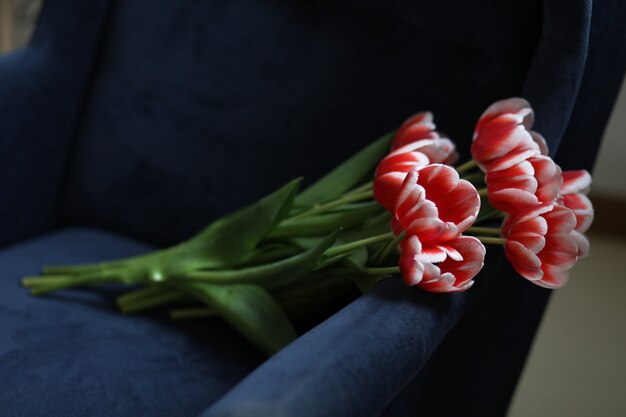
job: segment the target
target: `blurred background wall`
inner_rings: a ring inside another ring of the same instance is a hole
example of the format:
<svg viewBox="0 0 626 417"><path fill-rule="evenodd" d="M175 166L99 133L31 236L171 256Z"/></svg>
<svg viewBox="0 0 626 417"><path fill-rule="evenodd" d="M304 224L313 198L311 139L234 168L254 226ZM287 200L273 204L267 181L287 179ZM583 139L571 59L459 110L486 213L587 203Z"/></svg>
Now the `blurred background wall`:
<svg viewBox="0 0 626 417"><path fill-rule="evenodd" d="M30 37L40 9L44 0L0 0L0 52L6 52L12 49L25 45L28 41Z"/></svg>
<svg viewBox="0 0 626 417"><path fill-rule="evenodd" d="M594 192L598 195L615 198L621 200L626 200L626 173L623 171L626 154L626 87L623 85L609 124L605 133L596 166L594 172Z"/></svg>
<svg viewBox="0 0 626 417"><path fill-rule="evenodd" d="M564 288L555 292L541 326L509 413L509 417L552 417L556 416L581 417L626 417L626 170L626 87L622 87L619 97L606 130L595 170L591 197L596 210L596 219L589 235L591 242L591 255L579 263L573 271L570 283ZM0 54L24 45L28 42L43 0L0 0Z"/></svg>

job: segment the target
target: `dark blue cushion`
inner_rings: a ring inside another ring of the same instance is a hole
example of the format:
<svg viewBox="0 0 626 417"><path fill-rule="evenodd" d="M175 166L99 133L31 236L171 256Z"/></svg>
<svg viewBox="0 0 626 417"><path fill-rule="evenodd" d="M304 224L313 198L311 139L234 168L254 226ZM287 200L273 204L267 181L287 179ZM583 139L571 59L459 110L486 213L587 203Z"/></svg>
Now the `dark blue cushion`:
<svg viewBox="0 0 626 417"><path fill-rule="evenodd" d="M216 400L260 363L265 358L220 320L207 320L173 324L162 314L125 316L116 311L113 300L117 289L109 287L95 290L71 290L40 298L31 297L19 284L20 277L36 274L43 264L85 263L142 253L151 247L108 233L90 229L68 229L0 251L0 415L5 416L44 416L49 417L94 416L193 416Z"/></svg>

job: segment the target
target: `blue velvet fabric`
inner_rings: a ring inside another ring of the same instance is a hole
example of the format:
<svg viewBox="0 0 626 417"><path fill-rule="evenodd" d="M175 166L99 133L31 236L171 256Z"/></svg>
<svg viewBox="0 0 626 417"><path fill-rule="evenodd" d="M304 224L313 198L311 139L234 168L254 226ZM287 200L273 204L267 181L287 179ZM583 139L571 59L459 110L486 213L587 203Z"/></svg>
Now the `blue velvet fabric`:
<svg viewBox="0 0 626 417"><path fill-rule="evenodd" d="M194 416L222 395L263 360L263 356L220 320L172 324L165 314L125 316L116 311L112 298L121 289L114 287L103 287L98 290L67 290L42 298L28 297L19 285L19 278L37 273L43 264L83 263L128 256L145 252L154 248L129 239L93 229L65 229L3 250L0 254L0 315L1 319L0 346L0 414L5 417L45 416L54 417L83 416Z"/></svg>
<svg viewBox="0 0 626 417"><path fill-rule="evenodd" d="M60 200L72 138L79 120L80 109L97 50L101 29L108 3L102 0L86 2L80 0L47 1L35 34L28 47L0 57L0 203L0 247L52 229L58 225Z"/></svg>
<svg viewBox="0 0 626 417"><path fill-rule="evenodd" d="M100 60L86 104L63 201L64 221L99 226L159 244L173 243L189 236L213 218L251 202L297 176L303 176L309 183L374 139L398 126L408 116L423 109L432 109L441 128L451 133L467 159L472 127L481 111L492 101L520 93L542 27L538 1L510 2L475 0L463 4L463 13L449 13L446 3L399 1L389 7L377 1L318 1L256 0L206 1L134 0L115 3L103 38Z"/></svg>
<svg viewBox="0 0 626 417"><path fill-rule="evenodd" d="M183 239L215 217L251 201L298 175L313 179L414 112L429 108L467 157L473 123L486 105L499 98L524 94L537 109L537 129L545 134L554 155L564 167L590 167L626 64L626 32L609 25L626 20L625 7L616 0L590 0L419 2L404 0L390 2L342 0L120 1L47 0L32 45L0 60L1 199L2 245L63 225L87 224L160 245ZM515 276L495 249L472 291L455 295L431 295L389 280L316 327L268 361L219 321L172 325L159 316L121 317L111 305L115 289L72 291L43 299L31 299L18 285L19 276L35 273L44 263L93 261L145 251L149 248L120 236L85 229L59 232L0 252L1 374L0 404L4 415L106 415L301 416L503 415L549 294Z"/></svg>

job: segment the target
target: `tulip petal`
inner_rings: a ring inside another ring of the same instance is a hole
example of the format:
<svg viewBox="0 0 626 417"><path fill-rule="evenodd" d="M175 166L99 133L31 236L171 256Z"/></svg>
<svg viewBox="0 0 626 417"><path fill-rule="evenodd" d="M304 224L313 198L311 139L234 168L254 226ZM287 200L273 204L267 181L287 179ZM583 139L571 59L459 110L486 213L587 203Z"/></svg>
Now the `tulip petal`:
<svg viewBox="0 0 626 417"><path fill-rule="evenodd" d="M503 170L487 172L485 176L485 182L490 186L496 187L497 189L512 188L521 188L534 193L536 190L536 184L534 188L515 187L504 185L500 185L500 183L514 183L522 180L535 178L535 170L532 164L526 160L525 160L507 169Z"/></svg>
<svg viewBox="0 0 626 417"><path fill-rule="evenodd" d="M392 172L375 178L373 186L373 191L374 197L378 203L388 211L392 211L394 208L403 183L407 174L399 172Z"/></svg>
<svg viewBox="0 0 626 417"><path fill-rule="evenodd" d="M477 191L472 184L465 180L460 180L457 171L448 166L439 164L431 164L421 170L417 182L424 187L426 198L431 201L436 205L439 215L438 217L443 221L453 223L462 231L471 225L477 216L480 209L480 198Z"/></svg>
<svg viewBox="0 0 626 417"><path fill-rule="evenodd" d="M478 162L486 165L494 161L507 155L515 150L522 150L531 146L523 146L533 141L530 135L523 126L517 125L515 119L504 116L500 117L485 127L472 143L471 152L473 156Z"/></svg>
<svg viewBox="0 0 626 417"><path fill-rule="evenodd" d="M488 162L483 163L488 171L496 171L508 169L519 163L524 161L533 156L537 155L539 151L534 142L527 141L525 146L520 146L521 149L515 149L504 155Z"/></svg>
<svg viewBox="0 0 626 417"><path fill-rule="evenodd" d="M557 289L562 287L568 282L569 278L569 272L565 269L552 267L552 266L547 265L543 268L544 272L543 278L539 281L533 281L533 283L539 286L550 289Z"/></svg>
<svg viewBox="0 0 626 417"><path fill-rule="evenodd" d="M438 279L427 282L420 283L420 288L427 291L437 293L458 292L459 290L454 287L455 279L454 275L447 273L439 275Z"/></svg>
<svg viewBox="0 0 626 417"><path fill-rule="evenodd" d="M421 243L416 236L411 236L401 242L400 246L401 250L401 254L399 264L404 282L408 285L416 285L422 281L424 274L424 264L417 259L418 255L421 253L422 247Z"/></svg>
<svg viewBox="0 0 626 417"><path fill-rule="evenodd" d="M488 194L488 198L491 205L498 210L508 213L515 214L538 205L539 201L534 194L520 189L511 188L493 192Z"/></svg>
<svg viewBox="0 0 626 417"><path fill-rule="evenodd" d="M577 221L574 213L569 209L560 205L555 205L551 211L542 215L548 223L548 229L551 234L556 234L563 233L567 234L575 229Z"/></svg>
<svg viewBox="0 0 626 417"><path fill-rule="evenodd" d="M438 266L432 263L424 263L424 277L422 281L418 284L421 288L425 284L437 282L441 279L441 272Z"/></svg>
<svg viewBox="0 0 626 417"><path fill-rule="evenodd" d="M437 245L433 245L431 246L424 246L419 257L420 261L426 262L433 263L443 262L448 256L446 250L441 247Z"/></svg>
<svg viewBox="0 0 626 417"><path fill-rule="evenodd" d="M568 194L560 197L560 203L564 206L572 210L576 218L576 225L575 230L579 232L583 232L587 231L593 222L594 212L592 204L588 197L583 194Z"/></svg>
<svg viewBox="0 0 626 417"><path fill-rule="evenodd" d="M518 122L528 128L532 127L534 120L534 114L530 105L525 99L515 97L498 101L489 106L480 117L475 130L475 136L479 133L483 126L487 124L500 115L508 113L520 115L521 119Z"/></svg>
<svg viewBox="0 0 626 417"><path fill-rule="evenodd" d="M427 166L430 162L427 156L420 152L409 151L411 152L406 152L387 155L379 164L376 171L376 176L380 176L389 173L398 172L407 173L412 169L419 169Z"/></svg>
<svg viewBox="0 0 626 417"><path fill-rule="evenodd" d="M540 202L549 202L556 199L562 186L563 181L561 168L550 158L545 156L536 156L528 159L535 169L535 177L538 183L538 189L536 194Z"/></svg>
<svg viewBox="0 0 626 417"><path fill-rule="evenodd" d="M457 227L452 223L448 222L444 222L437 218L417 218L405 229L408 235L415 235L419 237L419 239L426 243L444 241L455 237L460 233Z"/></svg>
<svg viewBox="0 0 626 417"><path fill-rule="evenodd" d="M446 245L451 247L458 251L463 258L459 260L449 257L438 265L440 269L443 273L451 273L455 278L455 287L463 286L468 281L472 279L483 267L486 250L483 244L477 238L466 236L460 237L446 242Z"/></svg>
<svg viewBox="0 0 626 417"><path fill-rule="evenodd" d="M515 270L525 278L534 281L541 279L543 275L543 272L541 268L541 262L537 255L525 247L519 242L508 239L505 248L505 255Z"/></svg>
<svg viewBox="0 0 626 417"><path fill-rule="evenodd" d="M560 193L561 195L565 195L569 194L578 193L586 191L590 187L591 183L591 176L588 171L584 170L572 170L568 171L564 171L562 174L563 178L563 184Z"/></svg>
<svg viewBox="0 0 626 417"><path fill-rule="evenodd" d="M548 265L557 266L561 268L568 269L572 267L576 263L578 255L578 245L574 237L569 234L547 234L545 237L546 240L544 248L538 255L543 265Z"/></svg>
<svg viewBox="0 0 626 417"><path fill-rule="evenodd" d="M590 244L589 241L585 235L575 230L569 233L576 242L578 249L578 258L580 259L588 256L590 248Z"/></svg>
<svg viewBox="0 0 626 417"><path fill-rule="evenodd" d="M549 148L545 139L542 135L535 131L529 131L529 132L534 142L538 145L541 155L543 155L547 156L549 153Z"/></svg>

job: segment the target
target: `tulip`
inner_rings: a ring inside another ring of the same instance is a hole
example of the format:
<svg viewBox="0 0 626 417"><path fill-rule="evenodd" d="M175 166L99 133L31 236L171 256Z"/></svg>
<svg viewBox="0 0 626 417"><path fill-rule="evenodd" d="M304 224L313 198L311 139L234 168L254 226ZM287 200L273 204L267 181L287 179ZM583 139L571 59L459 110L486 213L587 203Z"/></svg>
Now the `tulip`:
<svg viewBox="0 0 626 417"><path fill-rule="evenodd" d="M451 167L440 164L431 164L424 168L410 171L405 180L396 201L395 212L395 219L408 236L417 236L422 243L428 243L449 240L457 237L474 223L480 209L480 198L475 188L470 182L460 179L458 173Z"/></svg>
<svg viewBox="0 0 626 417"><path fill-rule="evenodd" d="M394 139L391 148L393 150L419 140L428 139L435 139L439 138L439 134L436 131L436 126L433 121L433 114L430 112L420 112L409 118L402 124L394 136Z"/></svg>
<svg viewBox="0 0 626 417"><path fill-rule="evenodd" d="M389 211L393 211L395 205L395 201L408 172L413 169L420 169L431 163L440 163L449 160L454 153L454 145L447 139L426 139L410 143L389 153L386 157L381 160L376 170L374 184L374 195L376 199L383 207Z"/></svg>
<svg viewBox="0 0 626 417"><path fill-rule="evenodd" d="M583 233L588 230L593 220L594 212L592 204L586 194L589 190L591 183L591 176L587 170L577 170L575 171L567 171L563 172L563 183L557 201L562 205L572 210L576 218L576 226L573 234L577 241L579 249L578 256L582 258L587 256L589 252L589 242Z"/></svg>
<svg viewBox="0 0 626 417"><path fill-rule="evenodd" d="M426 155L409 147L403 147L387 155L379 164L376 170L373 186L373 190L374 196L380 205L389 211L393 211L398 194L408 172L414 169L420 169L428 165L430 161Z"/></svg>
<svg viewBox="0 0 626 417"><path fill-rule="evenodd" d="M541 204L516 216L508 216L502 224L502 235L506 239L505 248L505 255L516 271L525 278L537 285L547 288L560 288L569 280L568 270L577 262L579 250L578 234L574 229L576 225L576 218L573 212L568 208L552 202Z"/></svg>
<svg viewBox="0 0 626 417"><path fill-rule="evenodd" d="M575 230L582 233L588 230L593 220L594 212L592 204L588 197L585 195L588 191L591 183L591 175L585 170L580 170L576 171L565 171L563 174L564 181L559 193L558 202L572 210L576 216L577 222Z"/></svg>
<svg viewBox="0 0 626 417"><path fill-rule="evenodd" d="M417 286L424 290L432 292L460 292L468 289L475 283L472 279L483 267L486 250L482 243L474 237L462 236L441 243L424 246L418 237L414 235L407 238L400 243L401 252L400 263L400 268L404 282L408 285Z"/></svg>
<svg viewBox="0 0 626 417"><path fill-rule="evenodd" d="M406 120L396 133L391 148L392 151L425 139L433 140L432 145L424 147L420 151L426 154L429 158L431 163L443 163L451 165L455 163L458 159L459 155L455 150L455 145L450 139L441 137L439 133L435 130L436 126L433 122L433 116L431 112L423 112L415 115Z"/></svg>
<svg viewBox="0 0 626 417"><path fill-rule="evenodd" d="M483 171L495 171L507 169L535 155L541 155L543 150L547 154L547 146L542 136L529 130L534 120L534 112L527 101L519 98L512 98L505 100L499 101L491 105L481 116L475 128L471 152L474 159Z"/></svg>
<svg viewBox="0 0 626 417"><path fill-rule="evenodd" d="M560 167L549 157L541 155L531 157L507 169L496 171L488 171L485 177L485 181L487 185L489 201L494 208L507 213L515 214L529 209L541 203L554 201L557 197L563 181Z"/></svg>

